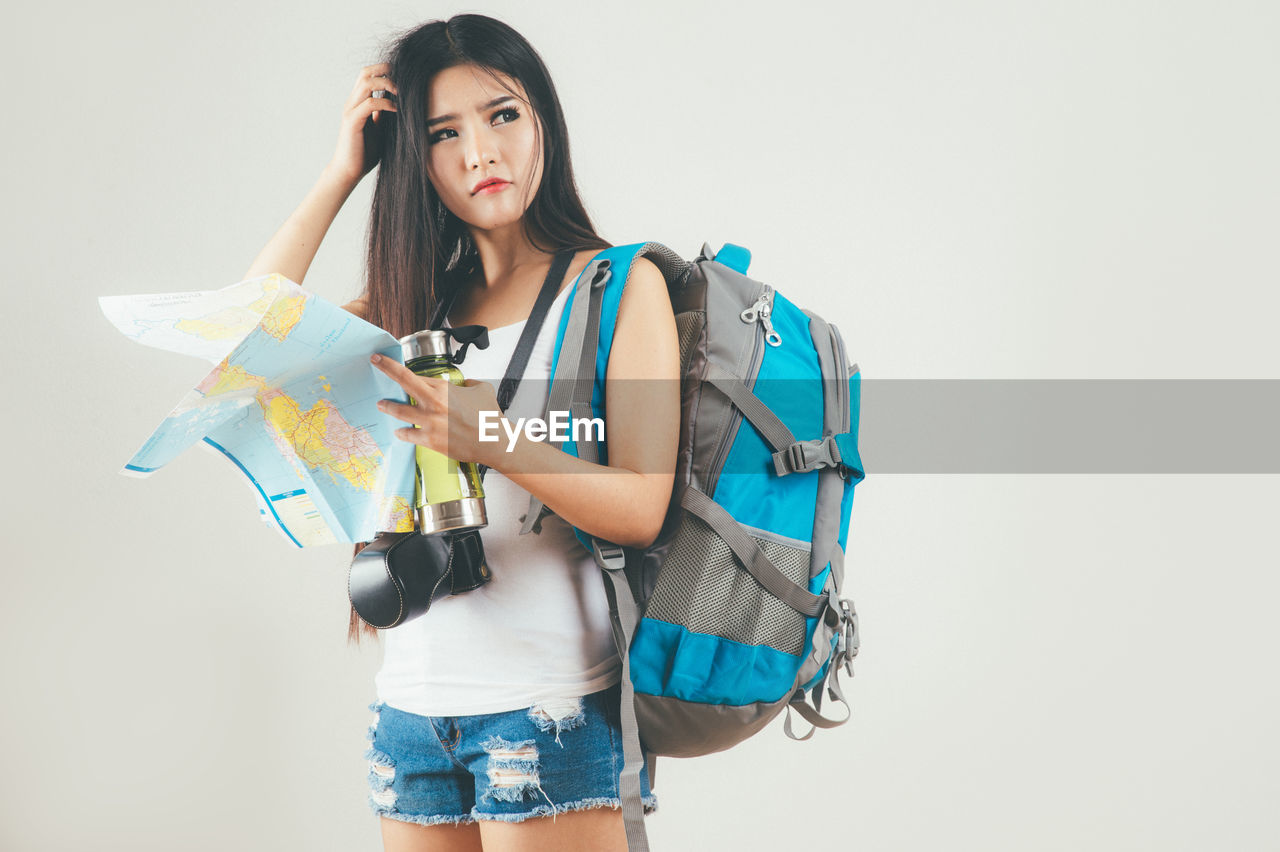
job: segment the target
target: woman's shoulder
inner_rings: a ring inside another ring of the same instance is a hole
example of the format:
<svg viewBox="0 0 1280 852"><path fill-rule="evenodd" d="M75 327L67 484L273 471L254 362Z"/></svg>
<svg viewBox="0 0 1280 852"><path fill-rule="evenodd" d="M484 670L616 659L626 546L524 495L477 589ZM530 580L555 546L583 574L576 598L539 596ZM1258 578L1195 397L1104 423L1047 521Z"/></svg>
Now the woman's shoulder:
<svg viewBox="0 0 1280 852"><path fill-rule="evenodd" d="M626 311L628 304L642 301L651 307L665 302L669 305L665 278L659 268L647 258L638 256L633 259L626 278L626 286L623 292L620 311Z"/></svg>
<svg viewBox="0 0 1280 852"><path fill-rule="evenodd" d="M646 258L635 257L629 269L619 303L614 336L610 349L608 379L676 379L679 371L679 353L674 314L664 275L654 263Z"/></svg>
<svg viewBox="0 0 1280 852"><path fill-rule="evenodd" d="M622 299L627 300L627 294L634 287L638 290L653 293L660 291L665 292L665 280L659 268L651 261L643 257L635 257L626 279L626 288ZM586 249L576 252L570 264L567 282L574 282L593 259L614 246L611 245L603 249Z"/></svg>
<svg viewBox="0 0 1280 852"><path fill-rule="evenodd" d="M653 262L642 256L636 256L632 262L632 269L627 278L628 287L638 276L650 282L657 280L663 280L661 272ZM585 249L577 252L571 264L570 269L573 278L595 258L601 254L617 246L610 245L603 248Z"/></svg>
<svg viewBox="0 0 1280 852"><path fill-rule="evenodd" d="M617 315L617 328L625 346L627 340L643 348L648 345L645 341L651 342L665 338L665 332L668 326L674 329L674 315L664 275L654 263L646 258L636 256L626 277L625 288L622 292ZM615 345L620 339L615 337Z"/></svg>
<svg viewBox="0 0 1280 852"><path fill-rule="evenodd" d="M628 277L628 286L637 281L645 282L642 286L665 286L665 280L659 268L646 257L638 256L633 259L631 272Z"/></svg>

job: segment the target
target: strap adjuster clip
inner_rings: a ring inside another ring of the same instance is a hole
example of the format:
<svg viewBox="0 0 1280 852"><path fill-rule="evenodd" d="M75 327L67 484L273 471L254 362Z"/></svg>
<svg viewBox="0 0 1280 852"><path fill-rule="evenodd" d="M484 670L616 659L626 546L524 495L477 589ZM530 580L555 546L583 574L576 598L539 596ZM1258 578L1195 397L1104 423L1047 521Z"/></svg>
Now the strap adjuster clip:
<svg viewBox="0 0 1280 852"><path fill-rule="evenodd" d="M833 435L824 438L806 441L798 441L778 452L772 454L775 471L779 476L795 473L807 472L826 467L842 467L842 457Z"/></svg>
<svg viewBox="0 0 1280 852"><path fill-rule="evenodd" d="M616 571L625 569L625 551L621 546L608 542L603 542L593 537L592 542L593 555L598 565L605 570Z"/></svg>

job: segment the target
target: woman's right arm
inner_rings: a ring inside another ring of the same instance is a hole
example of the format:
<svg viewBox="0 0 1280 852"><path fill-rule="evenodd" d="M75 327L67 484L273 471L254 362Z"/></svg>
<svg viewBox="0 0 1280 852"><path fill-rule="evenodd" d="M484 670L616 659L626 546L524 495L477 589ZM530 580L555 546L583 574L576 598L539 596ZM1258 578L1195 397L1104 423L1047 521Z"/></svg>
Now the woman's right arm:
<svg viewBox="0 0 1280 852"><path fill-rule="evenodd" d="M377 137L380 111L396 112L396 104L389 98L371 98L371 92L380 89L395 94L396 86L385 76L390 64L380 63L362 69L343 110L339 139L333 157L309 193L262 250L244 275L245 280L277 272L297 283L301 283L327 231L344 203L359 182L377 163L379 148Z"/></svg>

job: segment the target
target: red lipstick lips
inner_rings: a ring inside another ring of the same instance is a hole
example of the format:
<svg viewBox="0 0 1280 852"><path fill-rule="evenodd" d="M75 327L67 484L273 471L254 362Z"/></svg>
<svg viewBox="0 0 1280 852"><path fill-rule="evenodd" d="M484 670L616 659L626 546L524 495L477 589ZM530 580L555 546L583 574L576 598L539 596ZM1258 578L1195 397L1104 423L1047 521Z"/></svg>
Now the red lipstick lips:
<svg viewBox="0 0 1280 852"><path fill-rule="evenodd" d="M490 178L480 182L472 190L473 195L490 188L501 187L509 184L509 181L497 178Z"/></svg>

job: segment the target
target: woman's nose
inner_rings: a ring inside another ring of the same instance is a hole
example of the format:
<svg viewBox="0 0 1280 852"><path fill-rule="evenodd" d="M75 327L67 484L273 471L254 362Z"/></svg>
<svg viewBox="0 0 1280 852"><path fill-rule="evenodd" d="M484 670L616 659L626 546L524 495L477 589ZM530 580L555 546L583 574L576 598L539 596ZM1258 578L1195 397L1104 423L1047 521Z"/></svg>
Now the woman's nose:
<svg viewBox="0 0 1280 852"><path fill-rule="evenodd" d="M479 169L483 166L497 163L497 148L491 135L485 129L480 131L469 135L469 141L465 151L466 165L469 170Z"/></svg>

